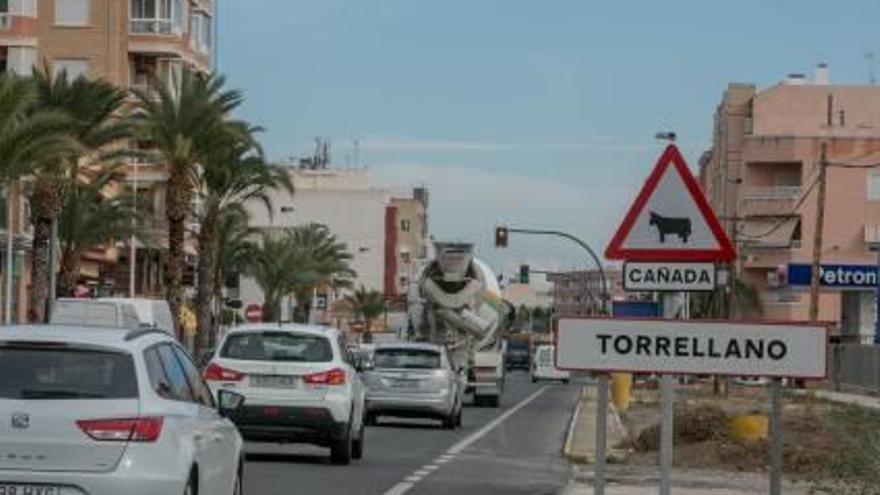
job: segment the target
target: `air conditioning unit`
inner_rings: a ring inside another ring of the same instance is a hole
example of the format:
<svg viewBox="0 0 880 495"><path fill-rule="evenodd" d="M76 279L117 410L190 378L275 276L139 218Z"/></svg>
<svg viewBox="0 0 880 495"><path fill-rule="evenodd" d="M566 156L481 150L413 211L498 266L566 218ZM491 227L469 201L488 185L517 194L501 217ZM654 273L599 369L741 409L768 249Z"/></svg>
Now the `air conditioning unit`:
<svg viewBox="0 0 880 495"><path fill-rule="evenodd" d="M864 242L867 244L876 244L880 243L880 225L864 224Z"/></svg>

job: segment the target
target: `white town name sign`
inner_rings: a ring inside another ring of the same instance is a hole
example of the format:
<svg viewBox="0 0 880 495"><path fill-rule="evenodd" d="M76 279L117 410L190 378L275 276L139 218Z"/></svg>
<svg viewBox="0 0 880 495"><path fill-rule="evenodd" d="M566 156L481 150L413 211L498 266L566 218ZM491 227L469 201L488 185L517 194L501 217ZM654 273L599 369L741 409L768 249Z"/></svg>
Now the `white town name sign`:
<svg viewBox="0 0 880 495"><path fill-rule="evenodd" d="M716 270L713 263L674 263L652 262L629 262L624 264L624 289L630 291L713 291L716 287Z"/></svg>
<svg viewBox="0 0 880 495"><path fill-rule="evenodd" d="M705 374L747 376L821 378L826 377L826 328L821 325L712 322L672 320L633 320L597 318L593 319L560 319L556 349L557 366L564 369L679 374Z"/></svg>

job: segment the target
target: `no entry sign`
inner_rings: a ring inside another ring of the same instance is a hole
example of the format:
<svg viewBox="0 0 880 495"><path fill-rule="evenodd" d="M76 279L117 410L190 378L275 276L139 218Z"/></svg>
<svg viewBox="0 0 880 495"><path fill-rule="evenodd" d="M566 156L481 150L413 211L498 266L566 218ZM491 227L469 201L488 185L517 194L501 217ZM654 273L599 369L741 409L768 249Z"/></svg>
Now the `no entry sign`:
<svg viewBox="0 0 880 495"><path fill-rule="evenodd" d="M603 371L627 371L641 373L685 374L813 378L826 378L826 328L821 325L789 324L761 324L672 320L629 320L597 318L593 319L560 319L556 349L557 366L564 369Z"/></svg>

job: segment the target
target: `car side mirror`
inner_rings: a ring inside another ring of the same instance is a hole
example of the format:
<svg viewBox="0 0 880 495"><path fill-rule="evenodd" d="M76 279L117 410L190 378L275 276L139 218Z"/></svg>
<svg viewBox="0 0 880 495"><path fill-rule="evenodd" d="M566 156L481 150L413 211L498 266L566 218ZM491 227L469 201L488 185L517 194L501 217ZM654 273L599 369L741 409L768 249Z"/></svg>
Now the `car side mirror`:
<svg viewBox="0 0 880 495"><path fill-rule="evenodd" d="M356 359L355 366L356 371L361 372L371 371L375 369L375 364L371 358L365 356L364 357L360 357Z"/></svg>
<svg viewBox="0 0 880 495"><path fill-rule="evenodd" d="M229 390L218 390L218 411L221 416L225 418L228 418L234 415L243 405L245 401L245 396Z"/></svg>

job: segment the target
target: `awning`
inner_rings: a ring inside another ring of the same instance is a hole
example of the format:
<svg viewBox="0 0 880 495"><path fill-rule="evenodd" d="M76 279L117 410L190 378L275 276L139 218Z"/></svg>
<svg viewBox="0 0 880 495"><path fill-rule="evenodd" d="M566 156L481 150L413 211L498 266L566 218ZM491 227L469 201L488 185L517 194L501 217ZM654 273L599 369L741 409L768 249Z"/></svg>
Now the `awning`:
<svg viewBox="0 0 880 495"><path fill-rule="evenodd" d="M801 219L794 217L792 218L770 218L750 219L746 220L741 224L740 231L740 238L743 242L756 247L765 247L769 248L790 247L794 239L794 235L799 225Z"/></svg>

